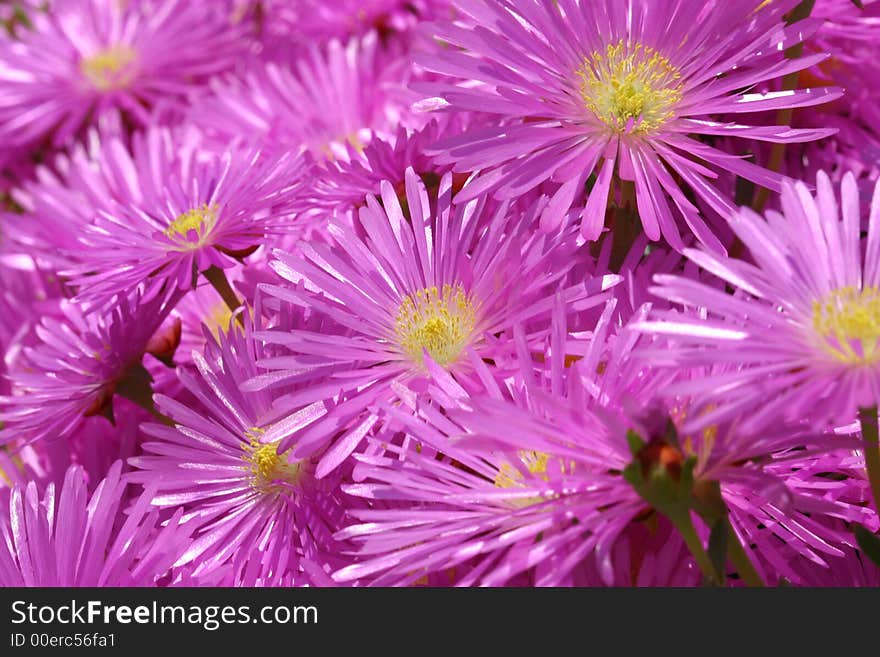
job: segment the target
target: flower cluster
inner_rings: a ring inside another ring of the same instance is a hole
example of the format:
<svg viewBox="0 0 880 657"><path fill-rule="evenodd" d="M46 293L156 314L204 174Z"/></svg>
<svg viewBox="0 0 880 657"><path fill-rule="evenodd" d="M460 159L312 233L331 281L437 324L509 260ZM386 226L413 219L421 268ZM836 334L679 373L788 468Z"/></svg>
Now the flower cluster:
<svg viewBox="0 0 880 657"><path fill-rule="evenodd" d="M880 0L344 0L130 0L18 0L0 15L0 586L875 586L880 584L880 445L877 410L880 391Z"/></svg>

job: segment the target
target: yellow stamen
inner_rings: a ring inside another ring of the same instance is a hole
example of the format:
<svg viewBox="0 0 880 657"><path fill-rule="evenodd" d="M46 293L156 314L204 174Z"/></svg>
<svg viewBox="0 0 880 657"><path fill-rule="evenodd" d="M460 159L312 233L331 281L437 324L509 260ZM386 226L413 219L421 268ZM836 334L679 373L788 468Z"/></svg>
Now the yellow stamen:
<svg viewBox="0 0 880 657"><path fill-rule="evenodd" d="M880 350L877 345L880 340L880 290L874 286L859 290L849 286L831 292L825 299L813 303L813 328L820 339L823 349L836 360L846 365L874 365L880 362Z"/></svg>
<svg viewBox="0 0 880 657"><path fill-rule="evenodd" d="M225 302L221 301L214 305L203 319L204 324L206 325L216 340L221 333L225 333L229 328L232 318L232 311Z"/></svg>
<svg viewBox="0 0 880 657"><path fill-rule="evenodd" d="M130 47L121 45L115 45L100 51L89 57L83 58L80 63L81 72L89 83L96 89L103 91L115 90L127 87L135 78L137 71L137 52Z"/></svg>
<svg viewBox="0 0 880 657"><path fill-rule="evenodd" d="M537 475L545 481L548 481L547 470L549 455L545 453L529 450L519 452L519 456L528 471L533 474ZM504 488L510 488L522 485L523 476L521 471L509 464L503 463L500 467L494 482L497 487Z"/></svg>
<svg viewBox="0 0 880 657"><path fill-rule="evenodd" d="M427 288L405 298L399 305L395 327L401 349L417 364L422 364L425 350L436 363L445 366L454 362L471 339L476 323L476 316L472 301L460 285L454 287L448 284L443 286L442 292L436 287Z"/></svg>
<svg viewBox="0 0 880 657"><path fill-rule="evenodd" d="M550 457L547 453L530 450L524 450L519 452L518 456L528 472L545 481L550 481L547 472ZM494 480L495 486L501 488L512 488L523 487L523 474L521 470L508 463L502 463ZM533 497L529 498L513 499L508 502L515 507L521 508L533 505L544 500L540 497ZM573 472L575 465L571 461L568 465L568 472ZM560 464L565 471L565 464L560 459Z"/></svg>
<svg viewBox="0 0 880 657"><path fill-rule="evenodd" d="M302 473L302 462L289 463L288 456L290 450L282 454L277 453L278 442L264 443L259 439L265 434L265 430L255 427L247 432L246 436L250 442L244 448L245 453L243 457L250 470L251 486L257 491L263 493L279 492L296 485L300 480Z"/></svg>
<svg viewBox="0 0 880 657"><path fill-rule="evenodd" d="M165 230L164 234L170 239L183 246L189 247L202 246L206 237L210 233L217 221L218 206L204 204L200 207L184 212L174 219ZM195 231L197 238L195 242L190 240L190 231Z"/></svg>
<svg viewBox="0 0 880 657"><path fill-rule="evenodd" d="M637 44L630 44L622 40L614 44L608 45L604 54L597 51L588 56L577 73L581 80L580 91L584 102L589 110L613 132L644 135L656 131L674 116L674 108L682 99L680 73L669 60L652 48Z"/></svg>

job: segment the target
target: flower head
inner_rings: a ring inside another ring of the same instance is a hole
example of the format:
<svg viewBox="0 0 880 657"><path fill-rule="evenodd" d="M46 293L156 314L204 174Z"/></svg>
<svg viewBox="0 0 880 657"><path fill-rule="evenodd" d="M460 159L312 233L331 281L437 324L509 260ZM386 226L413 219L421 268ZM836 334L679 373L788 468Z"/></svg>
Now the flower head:
<svg viewBox="0 0 880 657"><path fill-rule="evenodd" d="M572 241L563 239L553 246L527 229L538 208L525 213L513 212L506 203L494 209L482 201L453 208L450 201L451 175L443 176L433 208L423 182L408 168L406 175L406 213L390 183L382 182L380 198L370 197L358 214L364 237L341 220L330 225L331 244L302 245L300 255L280 254L274 268L296 287L264 286L263 291L286 302L308 308L339 326L337 333L274 330L258 333L261 339L287 347L291 357L266 364L274 372L249 385L273 385L285 380L314 383L314 390L288 399L290 412L299 404L312 403L323 390L327 398L343 390L345 399L301 435L276 435L284 449L297 442L297 454L306 455L326 446L328 436L345 427L346 432L323 457L317 468L321 477L351 453L378 417L365 411L380 400L392 398L400 381L420 376L437 367L466 376L472 362L492 355L496 346L516 323L533 326L536 334L546 331L551 299L546 295L557 292L573 309L591 307L605 298L604 291L620 279L613 275L566 286L565 275Z"/></svg>
<svg viewBox="0 0 880 657"><path fill-rule="evenodd" d="M268 232L288 230L296 208L296 197L301 181L301 161L291 154L271 156L256 148L233 148L220 152L209 151L168 130L156 128L135 137L131 153L126 150L120 140L110 138L93 163L113 176L115 167L124 167L131 175L123 198L106 198L93 221L80 229L79 244L88 248L88 257L68 272L79 289L78 299L99 308L144 282L151 292L164 288L191 289L198 274L212 267L224 269L258 248Z"/></svg>
<svg viewBox="0 0 880 657"><path fill-rule="evenodd" d="M703 401L716 407L708 418L733 415L750 408L749 424L755 425L784 417L817 423L854 421L857 407L875 405L880 397L880 220L880 186L876 187L868 221L867 243L863 244L859 192L852 174L844 177L839 198L826 174L819 172L815 197L802 182L786 184L782 196L782 212L768 211L766 220L746 208L732 219L731 226L750 251L753 262L715 255L701 250L686 250L686 256L737 290L732 296L709 286L680 276L657 275L654 294L689 307L703 309L707 317L670 311L656 314L655 320L642 325L642 330L671 337L676 347L656 354L658 363L677 366L728 363L730 369L694 386L704 388ZM716 384L722 386L723 394L716 393Z"/></svg>
<svg viewBox="0 0 880 657"><path fill-rule="evenodd" d="M147 402L149 375L142 363L151 338L173 305L173 298L158 296L146 301L137 291L129 297L123 297L115 307L105 315L84 315L78 307L68 302L63 303L64 318L44 317L36 332L41 342L24 350L23 363L12 373L12 394L0 397L0 419L4 424L0 437L0 443L18 439L28 442L44 438L60 438L73 432L85 417L104 415L113 420L113 395L122 394Z"/></svg>
<svg viewBox="0 0 880 657"><path fill-rule="evenodd" d="M326 41L332 39L345 39L375 30L383 32L397 33L411 31L420 21L429 20L442 15L444 11L449 12L449 0L335 0L332 4L318 0L271 0L264 3L266 29L275 34L304 41Z"/></svg>
<svg viewBox="0 0 880 657"><path fill-rule="evenodd" d="M215 572L224 571L227 585L308 584L312 563L333 558L338 549L331 538L345 511L344 499L333 480L315 481L313 462L292 457L291 450L280 450L277 441L267 440L268 430L278 418L271 407L275 393L264 391L248 392L240 390L240 382L258 374L257 361L269 355L253 338L235 327L228 333L207 341L204 355L193 353L198 375L180 374L187 391L199 402L194 409L167 397L158 396L158 407L174 421L175 426L148 424L143 429L151 439L143 444L143 454L129 460L139 471L132 474L134 481L156 482L152 504L162 507L182 506L197 527L194 543L177 565L191 567L193 577L212 577Z"/></svg>
<svg viewBox="0 0 880 657"><path fill-rule="evenodd" d="M130 491L121 476L121 462L117 461L89 497L81 467L73 466L67 470L62 486L48 485L41 496L35 482L13 488L8 505L0 508L0 585L7 587L85 587L156 586L166 577L173 563L188 546L190 527L180 524L180 513L176 514L161 527L158 511L149 509L149 493L134 499L134 503L126 510L124 503Z"/></svg>
<svg viewBox="0 0 880 657"><path fill-rule="evenodd" d="M30 13L31 29L19 29L15 38L4 35L0 39L0 59L5 63L0 73L0 141L15 144L32 144L50 136L56 146L66 144L88 120L119 109L141 124L149 123L149 109L160 103L180 103L187 92L187 84L205 82L209 76L232 68L240 34L212 5L174 0L151 2L118 2L114 0L68 0L53 4L51 12Z"/></svg>
<svg viewBox="0 0 880 657"><path fill-rule="evenodd" d="M795 130L783 125L756 126L725 122L715 116L814 105L840 96L839 89L825 88L762 93L753 90L764 82L813 65L825 55L786 59L782 52L819 26L811 20L786 29L781 18L794 2L676 0L672 2L645 0L562 0L552 3L491 0L477 5L458 1L460 20L435 26L436 37L450 45L419 60L426 69L464 79L460 83L445 79L420 85L427 93L444 98L449 109L487 112L500 118L496 126L469 130L437 145L438 162L454 164L456 172L482 171L480 179L461 193L462 202L490 190L499 198L511 198L548 180L560 184L540 219L544 229L555 230L573 206L578 211L584 236L595 240L603 229L609 197L633 191L644 231L652 241L664 237L676 250L683 248L679 217L703 244L720 251L722 244L690 199L690 192L723 218L735 208L710 182L724 171L778 191L782 177L696 139L700 136L736 136L781 143L808 141L833 133L829 130Z"/></svg>
<svg viewBox="0 0 880 657"><path fill-rule="evenodd" d="M257 141L270 150L306 150L318 159L345 157L347 145L359 151L370 141L372 131L387 135L401 121L403 109L392 94L407 62L384 52L373 33L344 43L334 40L323 49L313 46L289 64L276 62L252 61L243 75L219 79L212 84L212 93L194 104L191 113L192 121L220 144L238 141Z"/></svg>

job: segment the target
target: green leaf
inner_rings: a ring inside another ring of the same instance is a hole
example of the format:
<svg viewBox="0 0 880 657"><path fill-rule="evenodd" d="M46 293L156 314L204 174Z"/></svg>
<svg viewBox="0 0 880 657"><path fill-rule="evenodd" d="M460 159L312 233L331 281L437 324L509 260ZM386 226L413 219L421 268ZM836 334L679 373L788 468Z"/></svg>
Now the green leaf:
<svg viewBox="0 0 880 657"><path fill-rule="evenodd" d="M634 457L638 455L645 446L645 442L634 430L629 430L627 433L627 441L631 452Z"/></svg>
<svg viewBox="0 0 880 657"><path fill-rule="evenodd" d="M642 473L640 464L637 462L632 462L624 468L622 475L625 481L631 485L639 493L644 484L644 479Z"/></svg>
<svg viewBox="0 0 880 657"><path fill-rule="evenodd" d="M880 538L861 525L857 525L854 532L858 544L863 553L875 564L880 566Z"/></svg>
<svg viewBox="0 0 880 657"><path fill-rule="evenodd" d="M694 472L697 462L696 457L692 456L686 459L682 467L679 485L679 494L682 499L689 501L694 487Z"/></svg>

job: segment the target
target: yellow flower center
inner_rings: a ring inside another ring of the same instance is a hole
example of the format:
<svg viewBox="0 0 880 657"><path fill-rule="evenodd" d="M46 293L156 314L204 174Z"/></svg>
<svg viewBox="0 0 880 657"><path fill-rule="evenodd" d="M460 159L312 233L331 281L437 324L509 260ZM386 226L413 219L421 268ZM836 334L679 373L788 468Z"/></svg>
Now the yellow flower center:
<svg viewBox="0 0 880 657"><path fill-rule="evenodd" d="M232 311L225 302L221 301L214 305L203 319L203 323L207 326L214 338L218 339L220 334L226 332L229 328L232 318Z"/></svg>
<svg viewBox="0 0 880 657"><path fill-rule="evenodd" d="M174 219L165 230L164 233L167 237L180 245L190 247L203 245L206 237L210 233L217 221L218 206L204 204L200 208L196 208L183 213ZM197 238L195 242L190 239L190 231L195 231Z"/></svg>
<svg viewBox="0 0 880 657"><path fill-rule="evenodd" d="M880 350L877 345L880 340L880 291L875 286L860 290L851 287L845 287L834 291L824 299L813 303L813 328L821 339L823 348L839 362L850 365L873 365L880 361Z"/></svg>
<svg viewBox="0 0 880 657"><path fill-rule="evenodd" d="M587 57L577 73L581 80L580 93L588 109L614 133L644 134L656 131L673 117L675 107L682 97L681 91L680 72L662 55L652 48L636 44L629 44L622 40L615 44L608 45L604 53L597 51Z"/></svg>
<svg viewBox="0 0 880 657"><path fill-rule="evenodd" d="M518 456L528 472L545 481L549 481L547 470L550 457L547 453L530 450L524 450L519 452ZM521 470L508 463L502 463L494 480L494 486L505 489L523 487L523 475ZM540 497L510 499L508 503L518 508L522 508L536 504L544 500ZM568 467L570 472L574 470L574 463L570 462Z"/></svg>
<svg viewBox="0 0 880 657"><path fill-rule="evenodd" d="M281 455L277 453L278 442L262 443L260 439L266 430L255 427L247 431L248 444L244 446L244 459L248 466L250 473L251 486L257 491L263 493L279 492L296 485L300 480L302 473L302 466L300 462L291 463L288 459L289 450Z"/></svg>
<svg viewBox="0 0 880 657"><path fill-rule="evenodd" d="M132 82L136 74L136 68L137 52L130 47L121 45L115 45L100 51L93 55L82 59L80 63L81 72L89 83L97 90L106 91L124 88Z"/></svg>
<svg viewBox="0 0 880 657"><path fill-rule="evenodd" d="M436 287L427 288L405 298L399 306L395 327L400 346L415 363L422 364L425 350L436 363L444 366L454 362L471 339L477 321L472 301L460 285L454 287L447 284L440 290Z"/></svg>
<svg viewBox="0 0 880 657"><path fill-rule="evenodd" d="M519 453L520 458L523 464L530 473L540 476L544 481L548 481L547 470L547 466L549 459L549 455L545 453L531 450L526 450ZM503 463L500 467L494 482L497 487L504 488L518 487L522 484L523 476L520 470L507 463Z"/></svg>

